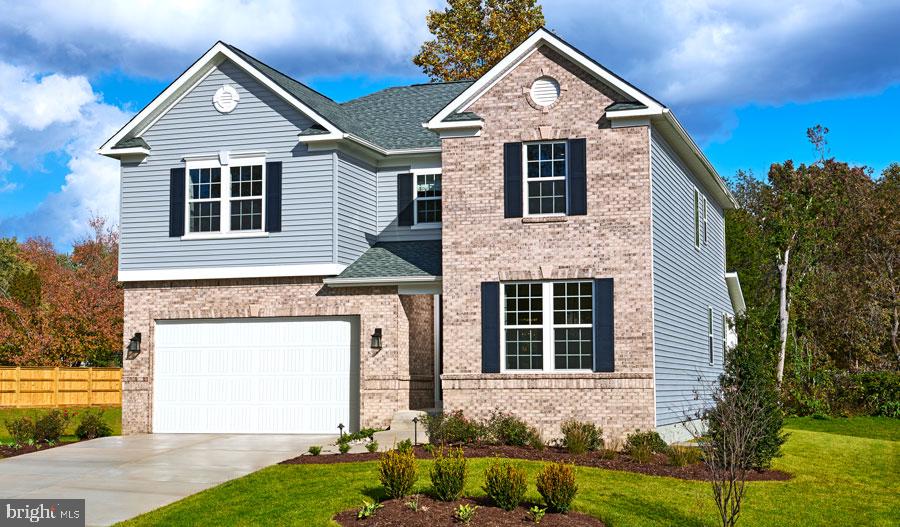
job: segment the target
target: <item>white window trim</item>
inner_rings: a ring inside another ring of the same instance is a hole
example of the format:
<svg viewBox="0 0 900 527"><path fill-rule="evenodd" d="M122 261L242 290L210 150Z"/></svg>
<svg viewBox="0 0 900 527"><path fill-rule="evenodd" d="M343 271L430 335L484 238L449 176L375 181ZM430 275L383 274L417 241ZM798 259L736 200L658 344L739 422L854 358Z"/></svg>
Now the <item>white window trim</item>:
<svg viewBox="0 0 900 527"><path fill-rule="evenodd" d="M707 325L708 333L707 337L708 345L708 354L709 364L712 365L715 363L714 356L714 335L713 312L713 308L709 305L707 312Z"/></svg>
<svg viewBox="0 0 900 527"><path fill-rule="evenodd" d="M701 245L700 226L700 194L698 189L694 186L693 191L693 242L695 249L699 250Z"/></svg>
<svg viewBox="0 0 900 527"><path fill-rule="evenodd" d="M557 283L578 282L591 282L582 278L581 280L559 280L546 282L528 281L509 281L500 283L500 373L523 374L572 373L594 373L592 369L556 369L554 357L555 340L553 328L593 328L596 323L592 316L592 324L568 324L554 325L553 320L553 285ZM542 350L544 369L506 369L506 329L533 329L539 326L527 325L506 325L506 303L505 286L517 284L537 284L542 285L542 318L543 322L540 327L543 335ZM592 306L595 301L592 288ZM594 360L593 349L591 355L592 365ZM592 332L592 343L594 337Z"/></svg>
<svg viewBox="0 0 900 527"><path fill-rule="evenodd" d="M522 166L521 170L522 176L522 207L523 217L563 217L568 216L569 195L570 191L569 187L570 181L568 175L570 174L568 140L537 141L522 142ZM561 177L556 176L548 178L531 178L531 180L538 181L553 181L564 180L565 186L565 212L559 213L530 213L528 205L528 184L529 180L527 170L528 163L527 154L527 147L530 145L553 144L557 144L562 143L566 144L566 157L565 161L566 171L566 175Z"/></svg>
<svg viewBox="0 0 900 527"><path fill-rule="evenodd" d="M181 239L188 240L231 238L268 237L266 221L266 157L251 157L239 154L231 154L228 164L221 164L218 157L212 159L204 157L200 159L185 157L185 189L184 234ZM262 170L262 195L258 198L235 198L235 200L252 199L261 199L262 229L231 231L230 225L231 207L231 172L229 168L261 164ZM190 194L191 189L190 170L203 168L220 168L220 197L216 199L191 199ZM220 230L209 232L190 232L190 202L204 202L220 201Z"/></svg>
<svg viewBox="0 0 900 527"><path fill-rule="evenodd" d="M705 247L708 243L708 200L705 195L703 198L702 221L702 242Z"/></svg>
<svg viewBox="0 0 900 527"><path fill-rule="evenodd" d="M722 334L721 341L722 345L721 350L722 350L723 364L725 359L725 355L728 349L728 330L729 328L728 315L726 312L722 312L721 318L722 330Z"/></svg>
<svg viewBox="0 0 900 527"><path fill-rule="evenodd" d="M418 176L423 175L437 175L442 176L442 169L440 168L431 168L429 169L414 169L410 171L412 175L412 183L413 187L412 191L413 201L413 223L410 228L415 230L424 229L440 229L442 226L442 222L418 222L418 203L420 199L430 201L443 201L443 192L440 198L419 198L417 195L417 184ZM441 185L443 190L442 177L441 176Z"/></svg>

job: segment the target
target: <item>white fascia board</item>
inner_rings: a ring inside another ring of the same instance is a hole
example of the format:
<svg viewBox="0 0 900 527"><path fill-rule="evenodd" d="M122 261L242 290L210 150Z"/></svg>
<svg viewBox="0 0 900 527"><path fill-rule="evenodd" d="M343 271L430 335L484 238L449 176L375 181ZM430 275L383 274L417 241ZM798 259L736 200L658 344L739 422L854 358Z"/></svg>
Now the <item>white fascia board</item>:
<svg viewBox="0 0 900 527"><path fill-rule="evenodd" d="M663 112L663 108L653 110L649 109L635 109L629 110L607 111L604 115L611 120L624 118L653 117L661 115Z"/></svg>
<svg viewBox="0 0 900 527"><path fill-rule="evenodd" d="M349 133L328 133L330 134L304 135L298 136L298 142L313 145L320 144L335 143L342 140L350 141L382 156L405 155L440 153L441 147L429 147L405 149L385 149L371 142Z"/></svg>
<svg viewBox="0 0 900 527"><path fill-rule="evenodd" d="M740 315L744 313L746 309L746 306L737 272L725 272L725 278L729 295L735 314Z"/></svg>
<svg viewBox="0 0 900 527"><path fill-rule="evenodd" d="M130 148L106 149L101 148L97 150L97 153L106 156L114 158L119 158L123 156L146 156L150 155L150 150L143 147L128 147Z"/></svg>
<svg viewBox="0 0 900 527"><path fill-rule="evenodd" d="M653 110L663 108L660 104L599 65L542 27L535 32L468 88L455 98L426 123L429 128L440 123L448 116L459 108L463 110L475 101L497 81L528 55L532 53L542 45L547 45L613 88L638 101Z"/></svg>
<svg viewBox="0 0 900 527"><path fill-rule="evenodd" d="M218 42L210 49L187 70L183 73L158 96L114 135L100 147L99 152L104 153L143 123L151 118L157 119L171 108L177 100L171 100L181 94L180 90L188 83L193 84L197 82L197 77L207 74L213 65L221 62L222 56L234 62L257 80L331 133L341 133L338 129L333 125L275 83L270 79L233 52L223 42ZM165 107L159 115L155 112Z"/></svg>
<svg viewBox="0 0 900 527"><path fill-rule="evenodd" d="M307 264L272 266L185 268L137 270L119 270L118 277L119 282L194 280L213 279L290 277L295 276L337 276L347 267L341 264L326 263L324 264Z"/></svg>
<svg viewBox="0 0 900 527"><path fill-rule="evenodd" d="M436 285L442 283L442 278L434 276L408 276L404 277L378 277L356 278L328 278L324 279L324 283L329 286L338 287L379 286L413 284L419 285L434 284Z"/></svg>
<svg viewBox="0 0 900 527"><path fill-rule="evenodd" d="M737 209L739 205L736 199L728 188L724 181L702 151L683 127L674 115L669 109L665 109L662 113L662 118L677 135L678 143L688 149L690 154L689 158L693 158L702 167L702 171L712 178L716 186L719 190L723 199L719 202L725 208Z"/></svg>
<svg viewBox="0 0 900 527"><path fill-rule="evenodd" d="M432 130L448 130L471 129L481 129L483 126L483 120L471 120L467 121L460 121L442 122L434 124L423 123L423 127Z"/></svg>

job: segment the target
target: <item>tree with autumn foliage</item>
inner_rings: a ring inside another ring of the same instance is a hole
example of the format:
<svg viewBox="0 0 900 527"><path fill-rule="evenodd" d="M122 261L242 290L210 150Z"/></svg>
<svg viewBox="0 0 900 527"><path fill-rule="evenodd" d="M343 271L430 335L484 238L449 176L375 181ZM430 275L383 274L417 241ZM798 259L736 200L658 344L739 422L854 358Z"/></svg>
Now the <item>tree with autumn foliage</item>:
<svg viewBox="0 0 900 527"><path fill-rule="evenodd" d="M424 43L413 61L434 81L450 81L475 79L481 76L535 31L544 25L542 7L534 0L449 0L447 9L429 11L427 18L428 28L435 38Z"/></svg>
<svg viewBox="0 0 900 527"><path fill-rule="evenodd" d="M90 223L92 234L74 244L72 254L58 254L49 240L39 238L17 243L13 240L3 240L0 244L0 315L0 364L23 366L62 366L85 365L105 366L121 364L123 293L117 282L118 248L118 232L101 218L93 218Z"/></svg>

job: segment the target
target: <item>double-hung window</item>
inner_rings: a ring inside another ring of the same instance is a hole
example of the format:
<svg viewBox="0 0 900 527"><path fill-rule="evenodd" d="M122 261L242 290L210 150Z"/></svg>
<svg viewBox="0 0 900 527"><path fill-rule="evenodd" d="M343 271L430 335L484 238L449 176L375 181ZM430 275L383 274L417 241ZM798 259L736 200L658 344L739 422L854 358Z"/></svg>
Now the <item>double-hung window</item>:
<svg viewBox="0 0 900 527"><path fill-rule="evenodd" d="M701 219L700 214L700 192L694 187L693 193L694 235L694 242L695 248L699 249L701 241L701 230L700 223Z"/></svg>
<svg viewBox="0 0 900 527"><path fill-rule="evenodd" d="M705 196L703 199L702 216L702 230L703 246L707 245L708 237L708 201Z"/></svg>
<svg viewBox="0 0 900 527"><path fill-rule="evenodd" d="M527 215L563 215L567 213L567 145L566 141L553 142L525 143L524 170L525 192L523 193L525 210Z"/></svg>
<svg viewBox="0 0 900 527"><path fill-rule="evenodd" d="M591 371L593 366L593 284L589 281L567 281L563 282L531 282L502 284L501 302L502 312L502 371Z"/></svg>
<svg viewBox="0 0 900 527"><path fill-rule="evenodd" d="M721 341L723 361L727 351L728 347L728 336L729 322L727 313L722 313L722 337Z"/></svg>
<svg viewBox="0 0 900 527"><path fill-rule="evenodd" d="M707 313L708 315L707 319L708 333L708 345L709 363L711 366L714 362L714 346L713 323L713 310L710 306Z"/></svg>
<svg viewBox="0 0 900 527"><path fill-rule="evenodd" d="M190 235L245 233L264 232L264 212L265 202L264 195L265 163L263 158L232 158L228 164L223 165L216 159L188 161L186 171L188 192L186 222L186 232Z"/></svg>
<svg viewBox="0 0 900 527"><path fill-rule="evenodd" d="M414 176L415 193L414 194L414 205L415 209L414 214L416 225L437 225L441 223L442 219L442 201L441 178L440 172L430 172L426 173L416 173Z"/></svg>

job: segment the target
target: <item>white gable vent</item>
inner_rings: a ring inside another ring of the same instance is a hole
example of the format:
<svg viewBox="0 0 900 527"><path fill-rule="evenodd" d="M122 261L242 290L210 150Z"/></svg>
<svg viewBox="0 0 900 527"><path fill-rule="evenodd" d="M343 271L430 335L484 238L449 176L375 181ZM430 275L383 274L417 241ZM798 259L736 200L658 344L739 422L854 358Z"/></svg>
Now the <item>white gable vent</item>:
<svg viewBox="0 0 900 527"><path fill-rule="evenodd" d="M541 106L549 106L558 100L560 93L560 85L554 78L547 76L542 76L534 81L530 89L530 95L532 100L537 104Z"/></svg>

